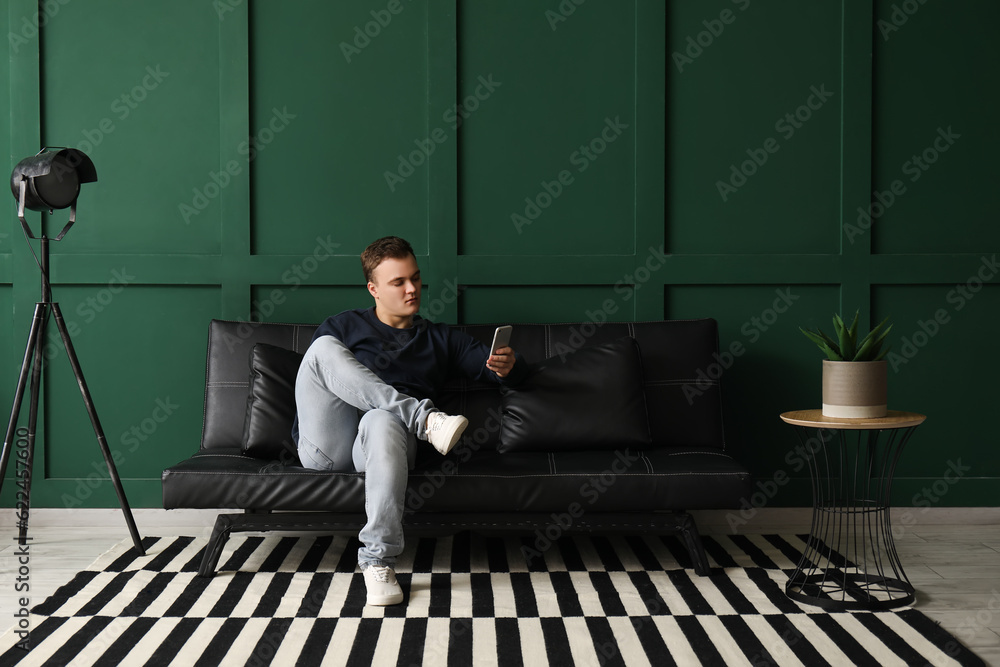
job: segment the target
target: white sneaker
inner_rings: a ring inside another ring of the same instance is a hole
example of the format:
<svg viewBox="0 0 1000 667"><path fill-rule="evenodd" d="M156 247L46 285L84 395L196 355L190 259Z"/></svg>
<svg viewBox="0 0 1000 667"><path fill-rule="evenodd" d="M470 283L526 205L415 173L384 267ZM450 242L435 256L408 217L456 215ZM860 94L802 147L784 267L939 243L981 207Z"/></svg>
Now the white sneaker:
<svg viewBox="0 0 1000 667"><path fill-rule="evenodd" d="M363 571L367 592L367 604L378 606L396 605L402 602L404 598L402 590L397 581L394 570L389 567L370 566Z"/></svg>
<svg viewBox="0 0 1000 667"><path fill-rule="evenodd" d="M451 416L439 411L431 413L427 420L427 441L438 451L443 455L447 454L457 443L469 422L463 415Z"/></svg>

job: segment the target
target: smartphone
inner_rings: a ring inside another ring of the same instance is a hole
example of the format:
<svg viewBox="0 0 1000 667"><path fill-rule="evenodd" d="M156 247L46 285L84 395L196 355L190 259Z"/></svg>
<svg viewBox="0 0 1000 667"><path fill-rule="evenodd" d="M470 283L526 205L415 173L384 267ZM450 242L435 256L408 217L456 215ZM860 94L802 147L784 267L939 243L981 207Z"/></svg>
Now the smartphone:
<svg viewBox="0 0 1000 667"><path fill-rule="evenodd" d="M495 354L498 349L508 347L512 332L512 326L499 326L495 331L490 351L491 355Z"/></svg>

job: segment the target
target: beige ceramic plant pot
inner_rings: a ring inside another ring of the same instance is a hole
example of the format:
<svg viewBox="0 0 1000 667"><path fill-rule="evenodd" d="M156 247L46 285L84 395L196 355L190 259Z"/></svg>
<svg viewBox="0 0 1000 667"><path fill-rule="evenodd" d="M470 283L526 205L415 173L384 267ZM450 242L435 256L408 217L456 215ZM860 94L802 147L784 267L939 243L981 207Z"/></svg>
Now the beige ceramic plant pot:
<svg viewBox="0 0 1000 667"><path fill-rule="evenodd" d="M851 362L823 360L822 391L822 414L827 417L848 418L877 418L887 416L887 361Z"/></svg>

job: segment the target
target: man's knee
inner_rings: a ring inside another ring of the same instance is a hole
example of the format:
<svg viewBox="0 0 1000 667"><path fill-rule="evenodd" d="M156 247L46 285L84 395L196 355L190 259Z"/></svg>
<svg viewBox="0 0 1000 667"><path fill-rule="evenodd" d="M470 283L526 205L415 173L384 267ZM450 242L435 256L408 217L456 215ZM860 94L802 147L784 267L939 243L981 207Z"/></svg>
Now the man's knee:
<svg viewBox="0 0 1000 667"><path fill-rule="evenodd" d="M343 367L340 363L349 358L354 361L354 356L346 346L333 336L322 336L311 343L304 354L296 376L296 391L300 390L298 385L313 386L326 386L326 379L332 372L335 376Z"/></svg>
<svg viewBox="0 0 1000 667"><path fill-rule="evenodd" d="M338 339L333 336L326 335L318 338L309 345L303 358L303 363L315 360L320 361L349 352L345 346Z"/></svg>
<svg viewBox="0 0 1000 667"><path fill-rule="evenodd" d="M375 409L367 412L361 417L359 429L368 439L373 437L383 440L398 440L405 444L405 438L407 433L405 425L401 418L394 414L385 410Z"/></svg>
<svg viewBox="0 0 1000 667"><path fill-rule="evenodd" d="M305 377L319 377L319 367L324 366L324 360L328 358L333 352L334 343L326 339L331 337L324 336L313 342L307 349L303 357L298 370L296 381L296 388L300 383L299 381Z"/></svg>

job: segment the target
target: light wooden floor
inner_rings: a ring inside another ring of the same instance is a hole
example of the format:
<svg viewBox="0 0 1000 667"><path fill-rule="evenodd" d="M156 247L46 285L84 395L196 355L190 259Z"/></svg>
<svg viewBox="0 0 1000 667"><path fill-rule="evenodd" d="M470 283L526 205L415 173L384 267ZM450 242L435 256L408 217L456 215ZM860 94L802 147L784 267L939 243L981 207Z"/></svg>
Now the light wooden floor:
<svg viewBox="0 0 1000 667"><path fill-rule="evenodd" d="M991 665L1000 666L1000 509L953 509L930 509L918 522L901 528L896 518L896 544L908 576L918 591L916 608L940 624ZM32 513L30 557L30 604L39 603L119 541L130 539L119 510L38 510ZM20 595L15 589L18 572L15 520L11 509L0 510L0 634L14 625L13 618ZM136 521L141 535L187 535L209 537L216 512L135 510ZM740 528L740 533L808 533L809 517L808 510L763 510L751 522ZM732 532L723 513L695 513L702 534L728 534Z"/></svg>

